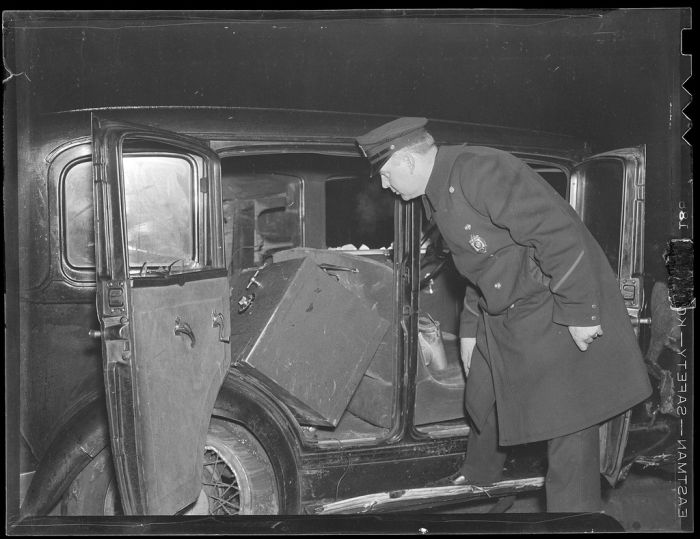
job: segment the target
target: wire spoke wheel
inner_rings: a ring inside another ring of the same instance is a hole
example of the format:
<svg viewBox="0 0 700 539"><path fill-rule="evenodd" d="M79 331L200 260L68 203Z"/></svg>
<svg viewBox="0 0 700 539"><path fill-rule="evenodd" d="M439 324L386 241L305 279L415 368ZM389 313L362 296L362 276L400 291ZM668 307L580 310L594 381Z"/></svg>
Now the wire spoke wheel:
<svg viewBox="0 0 700 539"><path fill-rule="evenodd" d="M209 509L208 514L215 515L231 515L240 513L240 490L237 479L232 470L215 448L207 448L204 453L203 478L202 487L209 501Z"/></svg>
<svg viewBox="0 0 700 539"><path fill-rule="evenodd" d="M266 452L254 436L246 429L240 425L217 418L213 418L210 424L204 455L202 485L202 490L208 500L208 515L261 514L275 514L279 512L279 496L274 471Z"/></svg>

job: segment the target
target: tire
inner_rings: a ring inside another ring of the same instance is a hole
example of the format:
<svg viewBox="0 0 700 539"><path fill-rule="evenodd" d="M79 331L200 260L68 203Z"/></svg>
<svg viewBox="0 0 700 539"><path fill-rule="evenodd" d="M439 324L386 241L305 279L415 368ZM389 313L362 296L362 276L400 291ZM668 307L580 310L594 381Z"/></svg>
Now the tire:
<svg viewBox="0 0 700 539"><path fill-rule="evenodd" d="M66 516L123 515L112 460L111 449L107 446L97 455L91 461L72 482L59 505L59 514Z"/></svg>
<svg viewBox="0 0 700 539"><path fill-rule="evenodd" d="M210 424L204 451L202 489L198 501L186 511L186 515L236 515L279 514L279 494L274 469L263 447L253 435L243 426L222 419L212 418ZM108 446L100 452L80 473L71 484L60 503L60 514L75 516L104 515L123 515L110 450Z"/></svg>
<svg viewBox="0 0 700 539"><path fill-rule="evenodd" d="M279 514L279 494L277 488L277 482L271 462L264 449L254 436L242 426L220 419L213 418L210 423L209 430L205 447L203 481L202 489L208 500L208 515L232 515Z"/></svg>

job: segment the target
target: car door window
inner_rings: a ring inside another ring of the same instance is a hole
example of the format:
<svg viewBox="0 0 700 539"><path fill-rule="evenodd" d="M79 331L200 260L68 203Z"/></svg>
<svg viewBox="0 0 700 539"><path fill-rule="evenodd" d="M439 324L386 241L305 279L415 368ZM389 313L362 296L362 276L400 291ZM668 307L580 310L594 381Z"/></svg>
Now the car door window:
<svg viewBox="0 0 700 539"><path fill-rule="evenodd" d="M195 167L185 158L179 156L157 155L140 155L124 157L125 198L130 266L169 264L180 262L186 267L196 266L196 217Z"/></svg>
<svg viewBox="0 0 700 539"><path fill-rule="evenodd" d="M390 192L382 189L378 181L368 181L366 177L333 178L326 183L326 243L328 248L353 247L357 249L364 248L375 249L390 248L394 238L394 216L395 198Z"/></svg>
<svg viewBox="0 0 700 539"><path fill-rule="evenodd" d="M537 164L529 163L530 167L538 173L541 177L546 180L562 198L567 199L569 179L568 174L562 169L556 167Z"/></svg>
<svg viewBox="0 0 700 539"><path fill-rule="evenodd" d="M619 272L619 265L622 223L624 165L622 161L610 158L598 160L590 163L583 169L577 196L577 205L582 220L601 246L615 272Z"/></svg>
<svg viewBox="0 0 700 539"><path fill-rule="evenodd" d="M303 198L302 194L303 182L299 177L271 173L267 174L223 175L223 202L224 236L225 245L231 254L229 263L235 271L260 266L277 251L298 247L303 244L302 210Z"/></svg>
<svg viewBox="0 0 700 539"><path fill-rule="evenodd" d="M196 266L198 262L196 253L197 231L196 213L197 195L195 187L195 165L184 156L142 153L124 156L125 199L129 245L129 263L132 268L138 268L144 265L168 265L177 262L173 269ZM65 257L69 265L75 268L93 268L95 261L94 244L92 176L92 165L90 161L81 161L68 167L63 180Z"/></svg>
<svg viewBox="0 0 700 539"><path fill-rule="evenodd" d="M66 262L74 268L94 268L95 261L94 244L92 176L92 166L91 161L81 161L67 167L62 184L63 203L63 224Z"/></svg>

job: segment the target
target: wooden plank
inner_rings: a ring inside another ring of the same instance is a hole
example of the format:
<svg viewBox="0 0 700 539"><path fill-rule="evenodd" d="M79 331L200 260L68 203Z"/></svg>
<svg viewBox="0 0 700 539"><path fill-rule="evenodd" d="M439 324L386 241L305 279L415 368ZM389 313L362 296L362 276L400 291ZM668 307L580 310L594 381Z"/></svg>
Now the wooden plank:
<svg viewBox="0 0 700 539"><path fill-rule="evenodd" d="M503 496L539 489L544 486L544 477L533 477L520 479L503 481L487 485L467 485L418 488L374 493L309 507L308 512L315 514L373 513L430 507L463 501L468 501L483 498L499 498Z"/></svg>

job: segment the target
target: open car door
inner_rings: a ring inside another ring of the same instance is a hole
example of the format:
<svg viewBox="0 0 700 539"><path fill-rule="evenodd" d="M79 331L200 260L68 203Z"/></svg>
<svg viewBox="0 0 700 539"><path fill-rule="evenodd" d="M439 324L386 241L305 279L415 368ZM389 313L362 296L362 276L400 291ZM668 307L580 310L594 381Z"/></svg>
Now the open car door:
<svg viewBox="0 0 700 539"><path fill-rule="evenodd" d="M643 248L645 165L645 146L603 153L585 160L574 169L572 176L570 202L603 249L617 274L621 292L633 324L638 327L640 313L643 303ZM631 412L629 411L601 425L600 431L601 449L601 472L614 487L621 473L623 454L626 446Z"/></svg>
<svg viewBox="0 0 700 539"><path fill-rule="evenodd" d="M101 328L104 377L113 457L123 508L126 514L174 514L196 500L201 488L202 461L206 434L213 404L228 367L229 298L222 240L220 178L220 164L217 155L199 140L150 128L116 122L92 116L97 292L97 311Z"/></svg>

